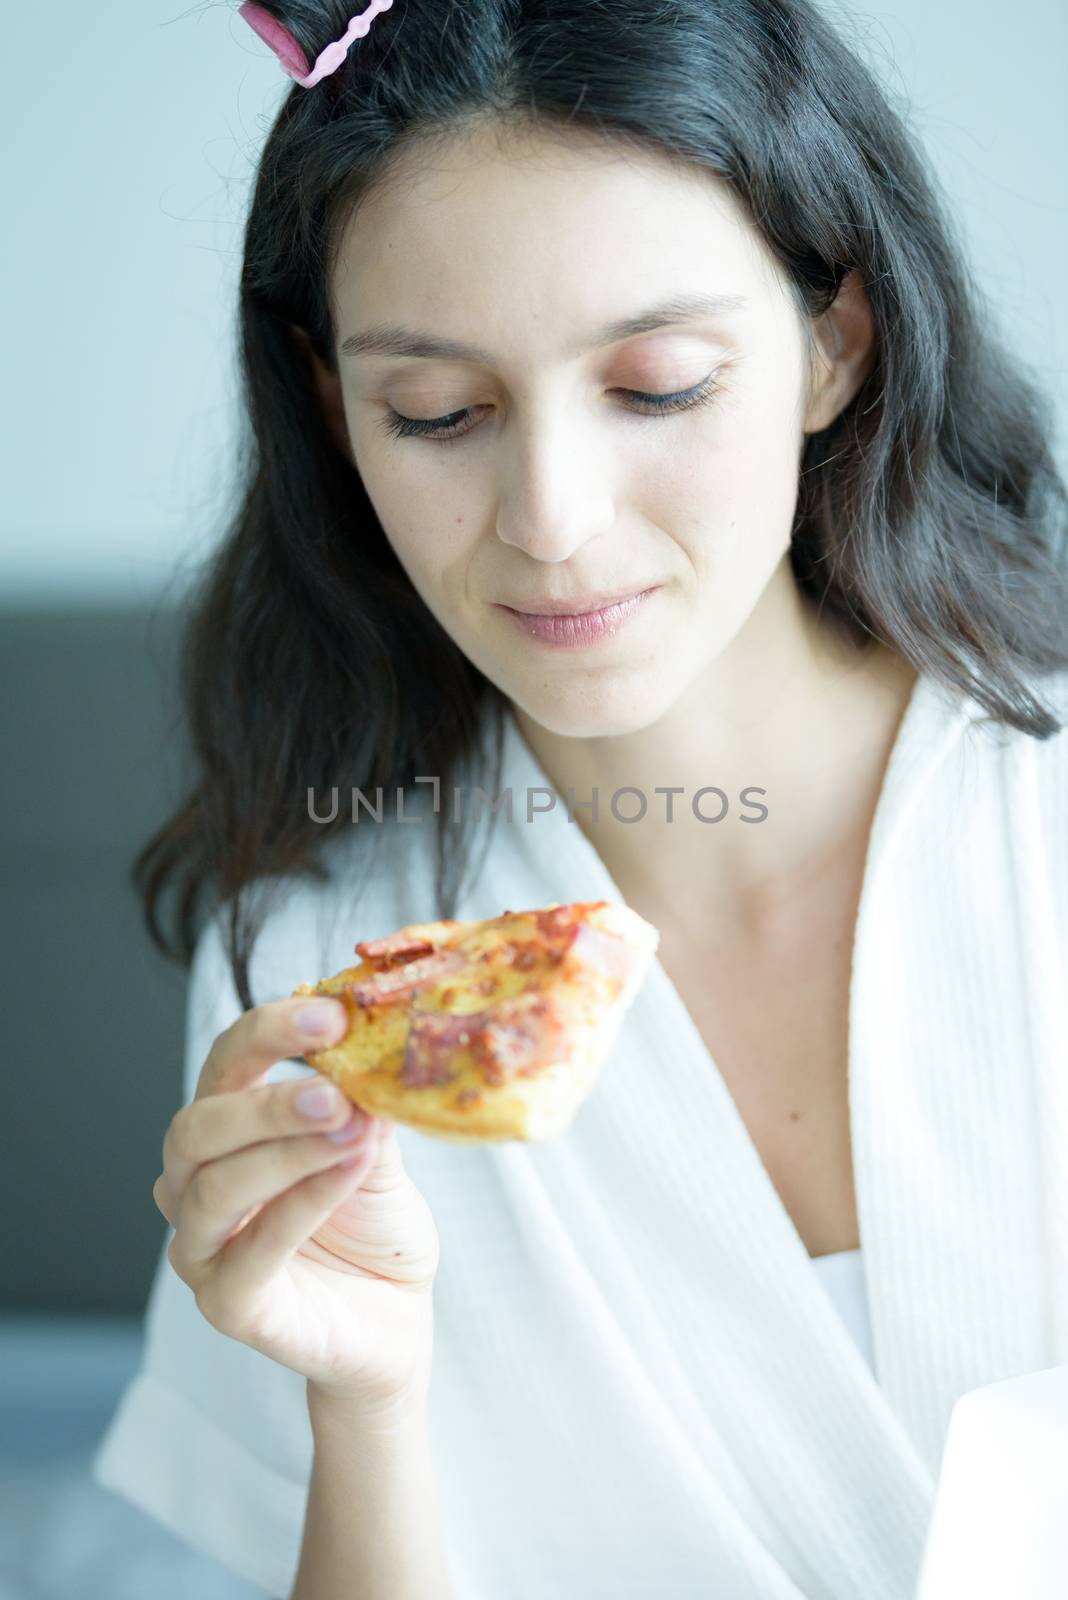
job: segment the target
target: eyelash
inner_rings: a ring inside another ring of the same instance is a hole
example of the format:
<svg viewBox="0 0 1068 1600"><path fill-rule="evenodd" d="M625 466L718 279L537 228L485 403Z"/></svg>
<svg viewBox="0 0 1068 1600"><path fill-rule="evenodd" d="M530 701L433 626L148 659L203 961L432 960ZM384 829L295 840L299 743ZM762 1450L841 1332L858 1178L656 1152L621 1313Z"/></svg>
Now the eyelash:
<svg viewBox="0 0 1068 1600"><path fill-rule="evenodd" d="M694 388L669 394L652 394L640 391L626 390L619 391L635 398L643 404L652 407L651 411L634 413L639 416L657 417L695 409L709 400L719 387L716 375L712 374ZM420 437L437 444L447 444L471 431L468 427L454 427L443 436L433 437L450 418L463 417L474 408L467 407L439 418L417 419L406 418L391 407L380 425L388 435L401 438Z"/></svg>

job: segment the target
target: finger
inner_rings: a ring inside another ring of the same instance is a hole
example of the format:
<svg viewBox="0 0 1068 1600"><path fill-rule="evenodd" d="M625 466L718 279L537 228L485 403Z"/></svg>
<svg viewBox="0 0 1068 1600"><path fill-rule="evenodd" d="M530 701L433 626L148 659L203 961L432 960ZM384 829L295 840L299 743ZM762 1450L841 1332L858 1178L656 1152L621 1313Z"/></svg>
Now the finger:
<svg viewBox="0 0 1068 1600"><path fill-rule="evenodd" d="M348 1029L348 1012L343 1002L327 998L290 997L264 1003L245 1012L215 1038L201 1070L194 1099L252 1085L278 1061L338 1042Z"/></svg>
<svg viewBox="0 0 1068 1600"><path fill-rule="evenodd" d="M345 1094L321 1074L293 1081L209 1094L182 1107L172 1119L163 1140L163 1161L166 1196L172 1209L176 1209L194 1172L201 1166L255 1143L318 1131L328 1131L348 1123L353 1106Z"/></svg>
<svg viewBox="0 0 1068 1600"><path fill-rule="evenodd" d="M153 1200L169 1225L173 1227L176 1219L177 1209L169 1192L166 1174L162 1172L154 1184L152 1192Z"/></svg>
<svg viewBox="0 0 1068 1600"><path fill-rule="evenodd" d="M228 1305L250 1305L267 1284L271 1282L300 1247L324 1225L345 1198L362 1186L375 1168L379 1153L376 1136L363 1140L352 1153L354 1165L347 1167L335 1166L307 1177L265 1206L247 1226L229 1240L211 1264L212 1292L224 1296Z"/></svg>
<svg viewBox="0 0 1068 1600"><path fill-rule="evenodd" d="M350 1132L354 1136L340 1143L329 1134L310 1134L302 1138L273 1140L249 1147L198 1168L189 1183L180 1204L171 1259L177 1270L193 1270L216 1255L255 1205L263 1206L306 1176L331 1166L351 1153L360 1142L374 1144L372 1119L354 1108L350 1125L337 1133Z"/></svg>

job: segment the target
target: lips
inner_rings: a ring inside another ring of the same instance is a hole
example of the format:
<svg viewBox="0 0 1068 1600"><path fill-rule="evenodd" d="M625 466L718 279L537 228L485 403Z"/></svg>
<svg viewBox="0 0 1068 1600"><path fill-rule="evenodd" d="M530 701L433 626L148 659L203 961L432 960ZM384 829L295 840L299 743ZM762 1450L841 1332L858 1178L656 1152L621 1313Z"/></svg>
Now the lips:
<svg viewBox="0 0 1068 1600"><path fill-rule="evenodd" d="M645 588L630 588L623 591L585 596L571 600L559 600L544 598L521 603L500 602L505 608L525 616L578 616L590 614L632 599L649 591Z"/></svg>
<svg viewBox="0 0 1068 1600"><path fill-rule="evenodd" d="M657 586L605 604L597 597L584 597L568 604L596 605L594 610L558 610L554 612L527 612L499 603L496 608L508 619L507 625L517 630L527 640L541 646L577 649L614 639L640 611L650 604L655 604L655 594L660 590ZM542 599L523 604L562 604Z"/></svg>

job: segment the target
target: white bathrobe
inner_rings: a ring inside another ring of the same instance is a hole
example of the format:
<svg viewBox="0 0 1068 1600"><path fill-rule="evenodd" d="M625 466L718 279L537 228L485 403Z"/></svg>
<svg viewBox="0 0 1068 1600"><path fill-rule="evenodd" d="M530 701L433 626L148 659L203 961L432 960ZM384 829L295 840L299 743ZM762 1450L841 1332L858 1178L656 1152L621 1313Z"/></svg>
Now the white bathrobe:
<svg viewBox="0 0 1068 1600"><path fill-rule="evenodd" d="M595 1088L565 1136L548 1144L465 1148L397 1128L407 1170L429 1201L441 1239L430 1428L456 1600L912 1600L952 1407L970 1389L1068 1360L1068 730L1046 742L981 722L982 709L920 678L899 729L874 819L855 934L850 1000L849 1096L857 1202L875 1356L873 1374L834 1308L708 1051L662 965L656 961ZM148 1311L143 1369L127 1390L94 1462L94 1477L275 1597L289 1596L297 1564L312 1449L303 1378L212 1329L162 1253ZM328 886L293 884L258 945L252 975L257 1000L351 964L353 942L431 915L429 788L413 825L359 823L334 854L339 866ZM552 785L510 722L503 784L514 791L513 822L498 814L489 853L457 908L461 917L621 894L563 802L527 823L525 790L542 806ZM185 1097L190 1098L210 1042L240 1011L212 923L198 946L190 988ZM1068 722L1068 674L1044 688ZM271 1081L302 1072L280 1064Z"/></svg>

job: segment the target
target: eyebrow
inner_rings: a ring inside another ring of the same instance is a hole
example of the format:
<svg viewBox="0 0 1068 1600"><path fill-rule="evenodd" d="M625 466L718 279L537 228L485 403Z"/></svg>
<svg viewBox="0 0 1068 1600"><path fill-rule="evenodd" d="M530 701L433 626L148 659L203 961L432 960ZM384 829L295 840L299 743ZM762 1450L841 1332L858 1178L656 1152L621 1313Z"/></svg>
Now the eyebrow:
<svg viewBox="0 0 1068 1600"><path fill-rule="evenodd" d="M595 331L585 348L592 350L650 331L703 318L715 319L743 309L749 304L745 296L731 293L673 295L634 315L614 320ZM370 354L495 364L492 354L479 347L395 324L381 323L347 337L339 347L342 358ZM573 348L568 354L580 354L582 350Z"/></svg>

